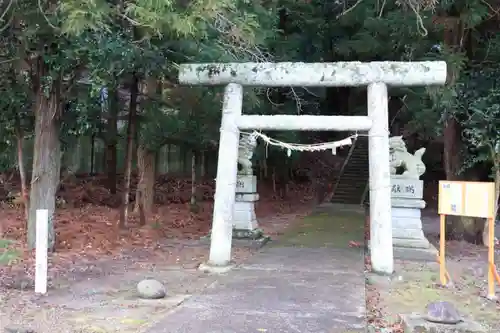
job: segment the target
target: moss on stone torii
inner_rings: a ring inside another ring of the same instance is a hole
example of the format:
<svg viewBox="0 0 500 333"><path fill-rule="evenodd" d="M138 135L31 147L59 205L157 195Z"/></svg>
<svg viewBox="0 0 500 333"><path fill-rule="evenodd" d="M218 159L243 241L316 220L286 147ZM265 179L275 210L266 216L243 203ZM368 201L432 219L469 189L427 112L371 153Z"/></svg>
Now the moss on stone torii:
<svg viewBox="0 0 500 333"><path fill-rule="evenodd" d="M447 66L444 61L425 61L421 62L347 62L325 63L284 62L276 63L238 63L186 64L180 65L179 76L179 83L184 84L221 85L232 83L236 83L248 86L265 86L269 87L292 86L319 86L330 87L361 86L376 82L383 82L390 86L441 85L445 83Z"/></svg>

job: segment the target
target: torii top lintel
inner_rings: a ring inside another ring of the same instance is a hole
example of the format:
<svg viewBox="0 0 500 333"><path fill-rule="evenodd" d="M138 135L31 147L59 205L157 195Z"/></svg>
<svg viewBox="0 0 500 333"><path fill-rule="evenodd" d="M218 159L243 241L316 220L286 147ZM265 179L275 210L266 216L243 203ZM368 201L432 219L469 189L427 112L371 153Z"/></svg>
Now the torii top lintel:
<svg viewBox="0 0 500 333"><path fill-rule="evenodd" d="M204 85L222 85L230 83L235 83L248 86L268 86L273 87L284 86L333 87L364 86L376 82L384 83L391 86L442 85L446 83L447 71L447 64L443 61L403 62L388 62L346 62L314 63L292 62L268 63L215 63L193 64L181 64L179 74L179 82L183 84Z"/></svg>

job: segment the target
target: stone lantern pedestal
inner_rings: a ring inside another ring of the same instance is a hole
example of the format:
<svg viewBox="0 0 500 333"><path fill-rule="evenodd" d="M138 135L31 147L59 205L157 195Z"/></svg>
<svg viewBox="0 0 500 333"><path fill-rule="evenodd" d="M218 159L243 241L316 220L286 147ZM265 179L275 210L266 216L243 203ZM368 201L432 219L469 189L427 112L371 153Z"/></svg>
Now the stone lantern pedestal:
<svg viewBox="0 0 500 333"><path fill-rule="evenodd" d="M393 234L393 246L396 257L436 261L437 250L427 239L424 234L422 229L421 210L425 208L426 203L423 199L423 181L416 179L410 179L395 175L391 177L392 228Z"/></svg>
<svg viewBox="0 0 500 333"><path fill-rule="evenodd" d="M233 244L246 247L259 248L266 244L270 239L270 237L264 235L262 229L259 228L255 212L255 204L259 199L259 195L257 192L257 177L253 175L238 175L237 178L235 202L233 208L233 219L232 223L233 229L232 233L233 237ZM210 235L203 238L205 240L210 240Z"/></svg>
<svg viewBox="0 0 500 333"><path fill-rule="evenodd" d="M258 223L255 212L255 203L259 200L259 196L257 192L257 178L253 175L238 175L236 189L236 194L235 203L233 209L233 238L240 239L257 239L262 237L262 232L258 227Z"/></svg>

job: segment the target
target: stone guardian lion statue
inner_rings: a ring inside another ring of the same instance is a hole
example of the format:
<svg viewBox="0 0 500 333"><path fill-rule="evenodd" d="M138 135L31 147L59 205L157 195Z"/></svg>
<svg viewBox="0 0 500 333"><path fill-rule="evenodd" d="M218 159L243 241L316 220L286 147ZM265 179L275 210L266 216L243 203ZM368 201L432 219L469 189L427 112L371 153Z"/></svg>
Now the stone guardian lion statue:
<svg viewBox="0 0 500 333"><path fill-rule="evenodd" d="M255 136L250 134L242 134L239 142L238 157L238 162L241 166L241 170L238 174L245 175L253 175L252 163L252 159L254 150L257 145L257 140Z"/></svg>
<svg viewBox="0 0 500 333"><path fill-rule="evenodd" d="M402 167L404 168L404 172L399 176L407 178L419 179L421 175L425 173L426 169L425 165L422 161L422 157L426 150L426 148L421 148L414 153L413 155L408 152L407 148L402 136L396 136L389 138L390 159L390 174L396 176L397 168Z"/></svg>

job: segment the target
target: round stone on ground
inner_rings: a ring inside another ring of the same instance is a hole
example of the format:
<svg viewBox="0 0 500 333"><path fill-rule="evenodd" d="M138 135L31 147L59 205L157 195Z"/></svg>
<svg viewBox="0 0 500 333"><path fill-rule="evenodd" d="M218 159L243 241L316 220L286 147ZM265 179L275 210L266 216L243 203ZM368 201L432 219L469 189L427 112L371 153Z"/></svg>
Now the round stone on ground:
<svg viewBox="0 0 500 333"><path fill-rule="evenodd" d="M427 312L425 318L428 321L436 323L449 324L457 324L463 321L462 316L458 312L454 305L452 303L444 301L435 301L437 302L432 302L427 305Z"/></svg>
<svg viewBox="0 0 500 333"><path fill-rule="evenodd" d="M141 281L137 285L137 291L140 297L146 299L158 299L166 297L166 289L164 285L160 282L156 280L152 279L146 279Z"/></svg>

